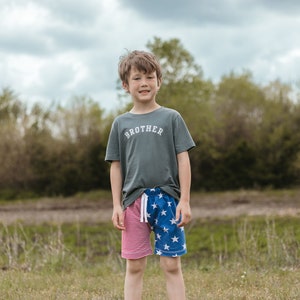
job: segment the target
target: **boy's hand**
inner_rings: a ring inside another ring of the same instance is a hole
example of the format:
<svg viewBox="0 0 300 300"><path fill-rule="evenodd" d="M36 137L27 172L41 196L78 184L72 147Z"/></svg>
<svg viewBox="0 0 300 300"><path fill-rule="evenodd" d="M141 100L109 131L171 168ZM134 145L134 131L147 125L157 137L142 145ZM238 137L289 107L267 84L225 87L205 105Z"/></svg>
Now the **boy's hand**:
<svg viewBox="0 0 300 300"><path fill-rule="evenodd" d="M113 226L119 230L125 230L124 221L124 213L121 207L122 206L115 208L114 207L112 218Z"/></svg>
<svg viewBox="0 0 300 300"><path fill-rule="evenodd" d="M191 219L191 210L189 202L181 201L179 201L176 211L176 220L177 222L181 221L180 222L178 225L178 227L181 227L189 223ZM181 220L180 218L181 216Z"/></svg>

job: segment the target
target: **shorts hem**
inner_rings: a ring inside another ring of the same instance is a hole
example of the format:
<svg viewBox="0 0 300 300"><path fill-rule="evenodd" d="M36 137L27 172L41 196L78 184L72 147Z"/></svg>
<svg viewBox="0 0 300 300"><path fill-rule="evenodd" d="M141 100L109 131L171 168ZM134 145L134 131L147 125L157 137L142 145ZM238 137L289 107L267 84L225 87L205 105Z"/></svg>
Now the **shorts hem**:
<svg viewBox="0 0 300 300"><path fill-rule="evenodd" d="M148 251L140 253L121 253L121 257L125 259L137 259L145 257L153 254L152 250L150 251Z"/></svg>
<svg viewBox="0 0 300 300"><path fill-rule="evenodd" d="M188 253L187 252L186 250L184 251L172 252L174 253L167 252L157 249L155 251L155 255L161 256L172 257L179 257L184 255Z"/></svg>

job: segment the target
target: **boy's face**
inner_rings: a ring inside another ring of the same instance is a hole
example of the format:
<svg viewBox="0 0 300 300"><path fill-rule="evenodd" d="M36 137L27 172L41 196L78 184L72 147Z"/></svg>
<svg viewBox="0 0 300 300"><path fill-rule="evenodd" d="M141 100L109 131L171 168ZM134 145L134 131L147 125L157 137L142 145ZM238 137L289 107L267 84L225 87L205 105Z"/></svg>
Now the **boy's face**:
<svg viewBox="0 0 300 300"><path fill-rule="evenodd" d="M130 93L134 102L147 103L155 100L156 95L160 87L160 83L158 79L155 71L151 73L145 73L133 67L131 69L127 84L123 81L123 88L129 93Z"/></svg>

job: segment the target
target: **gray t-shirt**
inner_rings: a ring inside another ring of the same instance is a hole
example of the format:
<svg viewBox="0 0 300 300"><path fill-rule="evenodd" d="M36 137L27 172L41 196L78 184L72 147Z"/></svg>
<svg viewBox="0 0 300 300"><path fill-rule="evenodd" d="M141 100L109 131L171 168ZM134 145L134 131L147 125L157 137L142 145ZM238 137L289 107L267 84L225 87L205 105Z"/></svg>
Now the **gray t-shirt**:
<svg viewBox="0 0 300 300"><path fill-rule="evenodd" d="M123 207L125 208L135 201L144 191L147 188L159 187L164 191L179 200L180 192L178 173L177 154L189 150L195 146L194 142L181 115L175 110L163 107L160 107L154 111L144 114L134 114L128 112L117 117L113 122L108 142L106 153L105 160L110 162L115 161L120 161L123 183L122 187L123 199Z"/></svg>

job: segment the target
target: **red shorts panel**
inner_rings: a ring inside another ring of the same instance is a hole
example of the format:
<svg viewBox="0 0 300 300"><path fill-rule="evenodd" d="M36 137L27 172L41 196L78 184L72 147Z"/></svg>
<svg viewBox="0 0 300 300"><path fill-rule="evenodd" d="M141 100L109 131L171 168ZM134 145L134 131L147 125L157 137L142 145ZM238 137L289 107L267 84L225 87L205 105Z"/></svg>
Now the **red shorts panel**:
<svg viewBox="0 0 300 300"><path fill-rule="evenodd" d="M140 222L141 198L138 198L134 203L127 207L124 213L124 224L126 229L122 233L122 246L121 257L128 259L138 259L152 254L153 252L150 239L151 229L148 223Z"/></svg>

